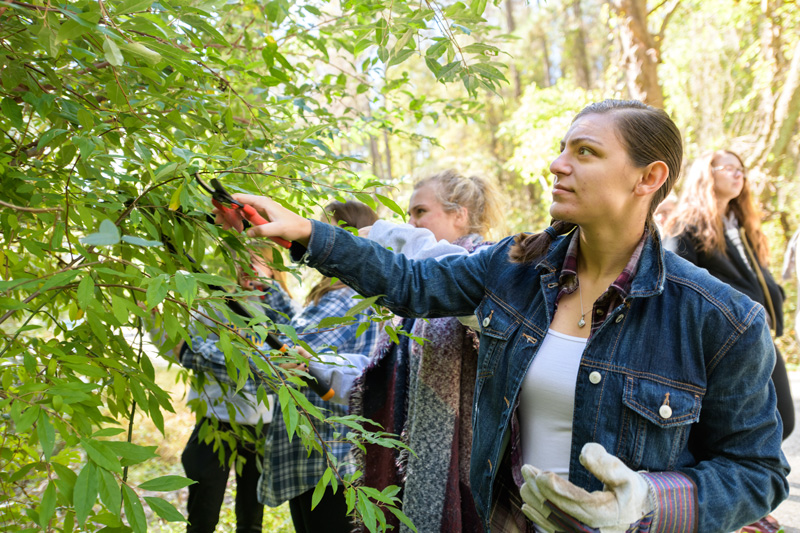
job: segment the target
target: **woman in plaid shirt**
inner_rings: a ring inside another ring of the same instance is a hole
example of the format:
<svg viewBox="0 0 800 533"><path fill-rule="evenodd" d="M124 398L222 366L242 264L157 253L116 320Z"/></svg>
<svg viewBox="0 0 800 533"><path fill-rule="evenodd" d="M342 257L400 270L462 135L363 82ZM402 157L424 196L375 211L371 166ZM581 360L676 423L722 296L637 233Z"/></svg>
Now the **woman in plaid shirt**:
<svg viewBox="0 0 800 533"><path fill-rule="evenodd" d="M313 491L328 466L328 459L315 449L310 455L299 437L295 434L290 440L283 416L276 416L270 426L266 442L263 469L259 484L259 501L273 508L288 500L295 529L298 533L326 531L326 533L348 533L352 529L343 490L339 490L334 494L329 485L319 504L312 510L311 505ZM377 323L367 328L361 335L357 335L359 324L370 319L369 310L356 316L357 322L344 327L318 328L319 321L327 317L343 317L360 299L352 299L357 293L339 281L332 284L330 278L324 278L311 290L305 308L290 321L300 339L317 352L357 353L369 355L375 347L379 331ZM354 474L355 467L349 443L334 438L334 433L347 434L347 428L340 424L312 419L312 422L330 454L336 459L338 474L343 477ZM377 220L377 214L361 202L332 202L326 209L332 224L359 228L371 225ZM323 400L307 388L304 393L312 404L333 416L348 415L348 407Z"/></svg>

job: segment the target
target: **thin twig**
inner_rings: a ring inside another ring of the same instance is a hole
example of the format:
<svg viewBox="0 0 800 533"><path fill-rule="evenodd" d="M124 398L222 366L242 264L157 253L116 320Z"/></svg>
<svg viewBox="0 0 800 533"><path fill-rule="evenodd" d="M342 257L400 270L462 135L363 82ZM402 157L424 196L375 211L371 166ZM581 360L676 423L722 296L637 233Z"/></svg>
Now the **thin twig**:
<svg viewBox="0 0 800 533"><path fill-rule="evenodd" d="M2 201L0 201L0 206L2 206L17 211L34 213L53 212L58 212L62 210L59 208L35 208L19 206Z"/></svg>

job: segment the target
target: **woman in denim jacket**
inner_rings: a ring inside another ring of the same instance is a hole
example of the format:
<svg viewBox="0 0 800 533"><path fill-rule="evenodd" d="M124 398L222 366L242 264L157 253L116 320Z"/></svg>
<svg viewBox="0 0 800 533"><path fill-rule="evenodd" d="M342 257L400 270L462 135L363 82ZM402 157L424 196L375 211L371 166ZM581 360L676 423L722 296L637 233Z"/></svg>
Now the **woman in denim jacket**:
<svg viewBox="0 0 800 533"><path fill-rule="evenodd" d="M555 176L551 212L555 224L542 233L505 239L483 254L414 262L333 227L304 219L264 197L236 195L237 200L254 206L273 222L249 229L251 236L280 236L293 241L292 256L342 280L364 295L384 294L380 302L400 315L432 317L477 314L482 327L474 407L470 487L485 527L492 531L526 531L534 523L543 531L673 531L730 532L765 515L788 495L788 465L780 449L781 428L770 378L775 357L763 307L663 248L651 214L672 187L681 167L682 149L679 131L665 112L637 102L607 101L588 106L576 116L550 169ZM541 387L557 391L551 399L534 401ZM542 420L551 426L553 434L531 431ZM563 444L563 456L547 442L554 435ZM518 507L531 522L519 521Z"/></svg>

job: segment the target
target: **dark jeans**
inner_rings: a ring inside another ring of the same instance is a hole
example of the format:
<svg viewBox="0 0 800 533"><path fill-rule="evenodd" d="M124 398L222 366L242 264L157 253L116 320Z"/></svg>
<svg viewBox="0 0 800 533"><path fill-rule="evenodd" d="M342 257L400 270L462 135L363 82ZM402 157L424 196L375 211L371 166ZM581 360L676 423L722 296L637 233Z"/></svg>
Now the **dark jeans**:
<svg viewBox="0 0 800 533"><path fill-rule="evenodd" d="M795 418L794 407L787 373L784 361L781 354L776 347L776 364L772 374L772 380L776 390L777 400L777 409L781 417L783 424L783 433L782 437L784 441L793 431L795 424Z"/></svg>
<svg viewBox="0 0 800 533"><path fill-rule="evenodd" d="M187 477L197 482L189 487L187 533L213 533L218 522L230 470L228 462L232 451L226 446L224 466L220 464L219 454L213 450L213 441L207 445L198 438L201 425L209 422L199 421L196 426L182 454L182 461ZM256 464L258 459L252 443L238 443L237 453L246 459L241 475L236 475L236 493L235 508L237 533L260 533L262 529L263 515L263 505L258 502L257 489L259 474ZM229 423L219 421L219 430L233 432ZM256 429L252 426L239 426L253 434Z"/></svg>
<svg viewBox="0 0 800 533"><path fill-rule="evenodd" d="M316 507L312 510L311 505L314 488L290 500L289 505L292 518L296 533L350 533L353 529L353 523L346 513L347 507L343 488L340 484L335 495L330 486L327 487L324 495Z"/></svg>

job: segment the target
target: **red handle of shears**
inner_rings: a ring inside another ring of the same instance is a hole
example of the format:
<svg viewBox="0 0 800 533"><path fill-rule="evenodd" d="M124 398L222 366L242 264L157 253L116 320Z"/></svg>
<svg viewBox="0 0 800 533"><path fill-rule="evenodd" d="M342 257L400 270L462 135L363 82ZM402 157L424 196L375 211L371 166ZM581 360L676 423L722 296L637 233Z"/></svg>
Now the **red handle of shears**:
<svg viewBox="0 0 800 533"><path fill-rule="evenodd" d="M244 212L244 217L254 225L268 224L268 220L262 217L252 206L248 205L239 206L233 203L234 207L227 207L213 198L212 203L216 208L220 210L230 225L235 227L239 215L234 214L236 209L242 209ZM283 238L277 237L270 237L271 240L288 249L291 247L291 243Z"/></svg>

